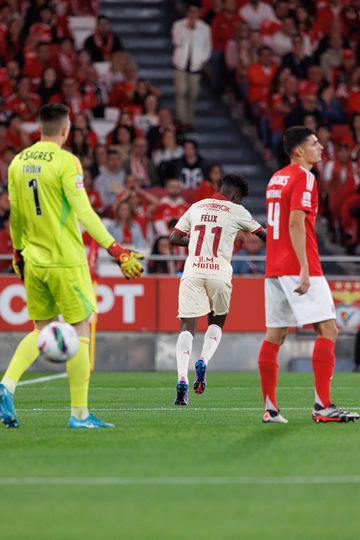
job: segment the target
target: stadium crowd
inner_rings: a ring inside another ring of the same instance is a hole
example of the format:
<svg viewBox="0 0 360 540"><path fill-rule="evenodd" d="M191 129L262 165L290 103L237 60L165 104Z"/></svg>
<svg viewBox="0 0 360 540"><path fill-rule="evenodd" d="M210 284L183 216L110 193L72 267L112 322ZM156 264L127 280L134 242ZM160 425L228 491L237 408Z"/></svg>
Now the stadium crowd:
<svg viewBox="0 0 360 540"><path fill-rule="evenodd" d="M73 126L66 147L80 158L84 171L84 183L93 207L102 218L117 241L149 254L184 253L169 244L168 237L176 222L190 204L219 190L222 173L221 164L205 162L196 142L191 138L192 116L181 122L170 109L161 107L161 91L150 82L140 79L136 65L124 49L120 38L113 33L109 19L99 14L97 1L68 0L48 1L9 0L0 6L0 254L10 253L11 243L8 229L9 207L6 187L8 166L15 154L39 139L35 126L37 111L42 104L61 102L69 105ZM354 253L359 243L360 206L359 181L360 145L360 120L359 15L355 3L341 3L337 0L309 2L279 0L272 2L224 0L189 2L183 25L195 30L200 15L211 37L210 50L196 52L199 63L192 73L190 52L181 77L176 79L178 95L180 83L198 87L199 71L208 57L212 87L219 93L230 91L245 104L248 119L256 124L267 152L275 154L281 164L285 159L280 145L283 128L300 123L315 129L324 147L323 159L318 168L321 213L327 218L333 238L346 246L349 253ZM96 16L95 30L78 47L69 22L73 17ZM181 270L181 263L149 261L148 272L175 273ZM235 251L253 254L263 253L263 246L240 238ZM115 123L101 138L93 125L109 113ZM263 273L262 265L239 264L233 269L239 273ZM1 271L9 269L9 261L0 261ZM210 48L207 40L194 45ZM184 111L184 102L177 96L177 103Z"/></svg>

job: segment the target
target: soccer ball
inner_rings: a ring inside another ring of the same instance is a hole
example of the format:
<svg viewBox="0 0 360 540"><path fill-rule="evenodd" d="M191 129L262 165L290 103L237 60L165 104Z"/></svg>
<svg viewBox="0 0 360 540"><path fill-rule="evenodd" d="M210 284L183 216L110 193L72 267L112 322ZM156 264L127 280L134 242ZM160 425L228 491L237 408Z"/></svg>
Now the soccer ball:
<svg viewBox="0 0 360 540"><path fill-rule="evenodd" d="M68 323L55 321L45 326L40 333L38 341L38 346L41 353L49 360L57 363L65 362L75 355L79 346L79 340L75 328Z"/></svg>

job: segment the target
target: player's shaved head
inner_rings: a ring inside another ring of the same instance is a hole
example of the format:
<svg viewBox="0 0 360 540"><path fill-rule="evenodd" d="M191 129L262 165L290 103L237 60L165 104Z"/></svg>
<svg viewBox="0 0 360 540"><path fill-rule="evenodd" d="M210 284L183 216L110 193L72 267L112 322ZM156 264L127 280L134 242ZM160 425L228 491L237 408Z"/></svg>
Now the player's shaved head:
<svg viewBox="0 0 360 540"><path fill-rule="evenodd" d="M50 137L58 136L61 132L63 128L67 126L69 119L69 109L66 105L58 103L53 104L49 104L45 105L40 108L39 117L42 135Z"/></svg>
<svg viewBox="0 0 360 540"><path fill-rule="evenodd" d="M283 139L283 143L284 149L288 156L290 157L298 146L300 146L312 135L314 135L314 131L312 129L302 126L294 126L287 129L284 134Z"/></svg>
<svg viewBox="0 0 360 540"><path fill-rule="evenodd" d="M249 191L248 183L246 181L241 175L235 174L226 174L222 180L221 193L234 203L240 203L241 199L247 196Z"/></svg>

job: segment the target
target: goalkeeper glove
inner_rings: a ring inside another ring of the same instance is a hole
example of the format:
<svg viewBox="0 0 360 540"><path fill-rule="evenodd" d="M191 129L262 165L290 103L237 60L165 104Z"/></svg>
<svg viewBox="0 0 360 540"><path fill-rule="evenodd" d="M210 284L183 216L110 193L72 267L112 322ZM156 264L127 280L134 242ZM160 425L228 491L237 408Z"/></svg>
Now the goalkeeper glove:
<svg viewBox="0 0 360 540"><path fill-rule="evenodd" d="M22 255L22 250L15 250L14 248L13 252L13 256L12 265L15 272L18 277L23 281L24 281L24 270L25 262Z"/></svg>
<svg viewBox="0 0 360 540"><path fill-rule="evenodd" d="M120 267L123 274L126 279L137 278L141 277L143 270L142 264L138 260L145 258L141 253L130 251L125 249L114 241L108 249L108 253L114 258L116 262Z"/></svg>

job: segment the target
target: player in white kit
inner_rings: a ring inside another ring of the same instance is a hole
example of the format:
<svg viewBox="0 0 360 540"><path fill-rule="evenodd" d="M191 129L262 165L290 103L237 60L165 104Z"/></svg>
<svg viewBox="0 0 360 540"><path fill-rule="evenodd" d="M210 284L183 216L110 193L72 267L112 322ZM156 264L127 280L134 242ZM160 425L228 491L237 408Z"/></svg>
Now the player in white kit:
<svg viewBox="0 0 360 540"><path fill-rule="evenodd" d="M228 174L223 178L221 192L214 194L212 198L204 199L192 205L180 219L170 237L170 242L175 245L188 246L189 251L179 289L179 317L181 321L181 329L176 346L176 354L178 377L175 405L188 406L188 368L197 321L200 316L208 315L208 328L205 334L201 356L195 365L195 379L193 387L196 394L202 394L206 386L206 368L221 341L222 329L229 309L232 286L232 270L231 261L236 234L241 230L256 234L265 241L266 233L261 226L239 202L248 194L248 184L240 175Z"/></svg>

